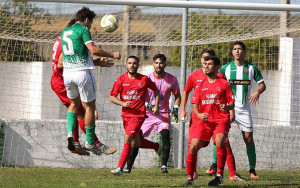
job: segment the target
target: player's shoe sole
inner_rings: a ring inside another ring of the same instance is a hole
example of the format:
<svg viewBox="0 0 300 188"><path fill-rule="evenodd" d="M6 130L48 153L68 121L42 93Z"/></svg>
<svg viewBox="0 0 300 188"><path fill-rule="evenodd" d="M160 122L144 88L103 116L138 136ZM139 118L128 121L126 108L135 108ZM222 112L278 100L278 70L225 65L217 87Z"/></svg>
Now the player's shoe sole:
<svg viewBox="0 0 300 188"><path fill-rule="evenodd" d="M119 176L123 174L122 170L118 167L117 169L111 171L111 174L115 176Z"/></svg>
<svg viewBox="0 0 300 188"><path fill-rule="evenodd" d="M102 144L100 145L99 143L98 147L101 151L103 154L108 155L113 154L117 151L116 148L110 146L104 145L106 144Z"/></svg>
<svg viewBox="0 0 300 188"><path fill-rule="evenodd" d="M229 181L245 181L247 180L241 177L241 176L237 174L236 176L231 176L229 177Z"/></svg>
<svg viewBox="0 0 300 188"><path fill-rule="evenodd" d="M75 143L75 150L71 152L73 153L84 156L88 156L91 154L85 150L80 144L81 143Z"/></svg>

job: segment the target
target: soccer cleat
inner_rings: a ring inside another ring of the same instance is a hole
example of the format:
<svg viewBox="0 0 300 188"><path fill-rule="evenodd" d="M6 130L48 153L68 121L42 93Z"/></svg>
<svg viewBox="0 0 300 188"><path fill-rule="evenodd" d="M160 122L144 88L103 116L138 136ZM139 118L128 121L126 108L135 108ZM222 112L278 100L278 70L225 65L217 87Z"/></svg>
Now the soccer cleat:
<svg viewBox="0 0 300 188"><path fill-rule="evenodd" d="M161 168L161 173L166 173L167 175L168 171L168 170L166 166L164 164Z"/></svg>
<svg viewBox="0 0 300 188"><path fill-rule="evenodd" d="M236 176L231 176L229 177L229 181L245 181L247 180L243 178L238 174L234 175Z"/></svg>
<svg viewBox="0 0 300 188"><path fill-rule="evenodd" d="M206 174L211 176L216 174L217 170L217 164L216 163L212 163L212 164L208 170L206 170L205 174L206 172Z"/></svg>
<svg viewBox="0 0 300 188"><path fill-rule="evenodd" d="M107 155L112 154L113 154L117 151L116 148L109 146L108 146L104 144L100 144L97 146L101 151L101 152Z"/></svg>
<svg viewBox="0 0 300 188"><path fill-rule="evenodd" d="M249 170L250 176L250 178L253 179L258 179L259 177L256 172L255 169L251 169Z"/></svg>
<svg viewBox="0 0 300 188"><path fill-rule="evenodd" d="M102 151L97 147L95 143L91 145L86 141L84 146L84 150L85 149L92 152L96 155L101 155L102 153Z"/></svg>
<svg viewBox="0 0 300 188"><path fill-rule="evenodd" d="M124 168L123 173L131 173L131 170L127 169L125 169Z"/></svg>
<svg viewBox="0 0 300 188"><path fill-rule="evenodd" d="M71 152L75 151L75 146L74 141L73 134L71 131L68 133L67 142L67 147Z"/></svg>
<svg viewBox="0 0 300 188"><path fill-rule="evenodd" d="M224 182L224 181L221 175L217 174L219 175L214 176L216 177L208 183L208 186L217 186L222 183Z"/></svg>
<svg viewBox="0 0 300 188"><path fill-rule="evenodd" d="M119 166L117 169L111 171L111 174L117 176L119 176L123 174L122 170Z"/></svg>
<svg viewBox="0 0 300 188"><path fill-rule="evenodd" d="M75 142L75 150L71 152L74 153L75 153L79 155L89 156L91 154L85 150L81 145L79 142Z"/></svg>
<svg viewBox="0 0 300 188"><path fill-rule="evenodd" d="M192 186L194 185L194 181L192 179L188 179L183 185L182 183L182 187L191 186Z"/></svg>
<svg viewBox="0 0 300 188"><path fill-rule="evenodd" d="M195 180L198 179L198 173L195 171L193 175L193 179Z"/></svg>

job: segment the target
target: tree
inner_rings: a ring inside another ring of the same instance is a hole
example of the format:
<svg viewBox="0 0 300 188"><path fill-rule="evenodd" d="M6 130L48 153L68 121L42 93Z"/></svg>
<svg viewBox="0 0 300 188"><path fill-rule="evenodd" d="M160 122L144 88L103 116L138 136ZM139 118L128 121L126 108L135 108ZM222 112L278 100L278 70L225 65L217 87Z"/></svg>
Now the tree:
<svg viewBox="0 0 300 188"><path fill-rule="evenodd" d="M227 15L207 15L192 13L189 18L188 25L188 41L199 41L200 45L187 45L187 66L193 68L201 68L200 58L201 60L200 53L203 48L209 47L215 50L217 55L220 59L222 64L232 61L232 57L231 50L232 46L231 42L236 40L236 36L242 35L246 33L251 35L254 32L252 26L246 26L240 27L235 20L235 16ZM260 70L276 70L278 67L278 41L271 38L255 38L257 39L243 40L243 41L247 47L247 60L257 65ZM176 46L171 51L168 63L172 66L180 66L181 46ZM180 41L182 30L171 30L167 36L168 41ZM230 42L217 42L220 41L227 41L232 41Z"/></svg>
<svg viewBox="0 0 300 188"><path fill-rule="evenodd" d="M42 9L38 8L31 4L26 1L7 1L0 6L0 15L1 13L0 22L0 33L2 37L0 44L0 61L42 61L44 60L40 54L35 50L36 44L33 42L28 41L28 38L35 38L35 35L31 28L33 23L32 22L35 18L46 19L48 24L50 24L49 19L51 15Z"/></svg>

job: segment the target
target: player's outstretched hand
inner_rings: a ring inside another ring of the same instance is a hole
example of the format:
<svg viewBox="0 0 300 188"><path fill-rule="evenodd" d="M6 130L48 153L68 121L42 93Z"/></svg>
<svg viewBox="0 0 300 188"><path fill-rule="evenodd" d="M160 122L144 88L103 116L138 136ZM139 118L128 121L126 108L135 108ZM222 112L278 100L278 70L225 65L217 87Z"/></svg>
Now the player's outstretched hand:
<svg viewBox="0 0 300 188"><path fill-rule="evenodd" d="M171 113L169 114L174 118L172 119L176 122L174 123L178 123L178 107L176 108L177 107L173 107L173 109Z"/></svg>
<svg viewBox="0 0 300 188"><path fill-rule="evenodd" d="M209 114L207 113L200 113L199 115L201 120L205 122L205 120L206 122L209 116Z"/></svg>
<svg viewBox="0 0 300 188"><path fill-rule="evenodd" d="M255 92L249 96L251 106L252 105L260 104L259 103L259 93L257 92Z"/></svg>
<svg viewBox="0 0 300 188"><path fill-rule="evenodd" d="M122 106L125 107L129 107L130 106L132 102L131 101L128 101L124 102Z"/></svg>
<svg viewBox="0 0 300 188"><path fill-rule="evenodd" d="M116 59L120 59L121 58L121 54L118 52L113 52L113 58Z"/></svg>

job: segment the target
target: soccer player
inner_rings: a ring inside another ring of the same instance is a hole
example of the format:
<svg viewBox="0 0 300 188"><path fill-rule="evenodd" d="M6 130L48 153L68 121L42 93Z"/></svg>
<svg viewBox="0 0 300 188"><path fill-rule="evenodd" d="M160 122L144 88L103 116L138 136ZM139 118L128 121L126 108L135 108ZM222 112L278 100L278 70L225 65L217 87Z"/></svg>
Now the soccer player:
<svg viewBox="0 0 300 188"><path fill-rule="evenodd" d="M81 104L81 102L85 110L84 120L86 132L86 141L84 145L85 149L91 151L97 155L103 154L94 141L95 133L95 112L96 90L96 86L95 79L92 72L90 70L95 68L94 64L89 59L89 53L95 55L102 57L110 57L116 59L120 59L120 52L109 53L96 46L92 40L90 30L92 24L96 14L87 7L84 7L78 11L75 18L76 23L71 26L66 27L63 31L61 37L62 41L61 41L63 57L63 76L68 98L71 100L67 112L68 138L67 136L68 146L67 146L70 151L75 151L74 136L74 128L77 117L77 112Z"/></svg>
<svg viewBox="0 0 300 188"><path fill-rule="evenodd" d="M256 157L255 146L253 136L253 123L251 113L251 104L253 105L258 104L259 100L259 96L266 90L266 86L264 82L262 74L256 66L249 62L245 61L246 47L244 43L240 41L237 41L233 43L232 53L234 57L234 61L228 63L223 66L220 71L226 78L231 85L232 89L235 99L235 121L241 131L246 147L250 170L249 171L251 179L258 179L259 177L255 171L256 161ZM258 89L253 93L251 94L252 81L256 81L258 85Z"/></svg>
<svg viewBox="0 0 300 188"><path fill-rule="evenodd" d="M217 75L220 64L219 58L215 56L206 56L203 64L204 72L207 77L198 84L192 97L193 111L194 114L198 120L193 132L189 132L191 141L191 143L188 152L186 163L186 171L189 179L182 186L188 186L193 185L193 177L195 170L198 150L209 145L210 138L213 136L214 143L217 147L217 164L218 168L217 175L213 180L208 183L208 186L217 186L223 182L223 174L226 157L225 141L230 127L230 117L229 110L234 109L234 101L231 87L226 80L219 77Z"/></svg>
<svg viewBox="0 0 300 188"><path fill-rule="evenodd" d="M155 96L154 92L150 89L148 89L148 93L146 97L146 114L148 117L144 122L141 128L142 132L142 137L148 137L155 126L158 128L154 131L161 134L162 141L161 156L162 160L161 173L168 173L167 164L169 157L170 150L171 146L170 139L170 126L171 128L170 112L173 117L176 123L178 122L178 108L180 104L180 100L181 98L179 85L176 77L164 71L167 65L165 60L167 60L164 54L156 54L153 58L153 62L154 72L147 75L156 85L160 92L160 105L159 114L155 116L152 112L152 109L155 104ZM130 173L136 157L138 153L139 148L132 147L131 154L127 162L127 170L124 170L124 172ZM169 100L172 93L175 98L174 106L172 112L169 108Z"/></svg>
<svg viewBox="0 0 300 188"><path fill-rule="evenodd" d="M64 86L63 75L62 77L63 69L62 58L61 37L59 36L55 41L52 48L52 68L53 74L51 78L51 87L52 89L60 99L63 104L67 107L70 105L70 100L67 96L66 87ZM83 132L85 133L86 132L85 128L84 119L84 109L82 105L81 104L77 112L77 119L75 123L74 131L74 135L75 151L71 151L80 155L89 155L90 153L84 150L79 142L79 139L78 124ZM94 140L97 146L101 149L102 153L107 154L112 154L116 152L116 148L108 146L104 144L99 141L96 135L95 134ZM99 66L103 66L108 67L113 65L113 63L106 61L98 62L101 60L99 59L95 60L94 61L94 62L99 64ZM70 21L69 26L73 25L75 23L75 19L74 19Z"/></svg>
<svg viewBox="0 0 300 188"><path fill-rule="evenodd" d="M159 111L159 100L160 98L159 91L154 83L145 75L137 73L139 66L139 59L135 56L129 56L126 61L127 72L123 74L116 80L110 93L110 101L118 105L122 106L122 112L123 126L125 130L124 147L118 164L117 169L111 171L111 174L116 175L121 175L126 162L130 154L132 145L136 148L142 147L148 144L146 139L140 139L140 129L145 119L146 115L146 110L145 101L148 87L155 93L155 104L153 108L153 114L157 115ZM159 146L156 142L157 151ZM120 99L116 97L120 94Z"/></svg>

